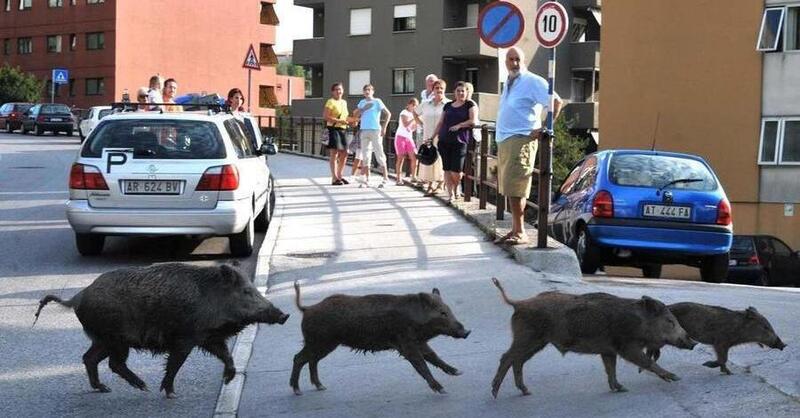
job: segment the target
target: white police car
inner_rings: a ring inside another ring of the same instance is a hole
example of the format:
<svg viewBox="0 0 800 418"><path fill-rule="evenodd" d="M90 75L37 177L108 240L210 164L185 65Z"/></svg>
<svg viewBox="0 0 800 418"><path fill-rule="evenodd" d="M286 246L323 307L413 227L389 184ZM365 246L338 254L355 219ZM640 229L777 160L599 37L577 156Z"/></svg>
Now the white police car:
<svg viewBox="0 0 800 418"><path fill-rule="evenodd" d="M234 117L229 113L208 111L179 113L137 112L115 113L103 119L85 140L71 169L69 184L70 195L66 211L68 220L75 233L78 251L83 255L96 255L102 252L106 236L197 235L228 236L231 254L235 256L249 256L253 251L254 231L265 231L270 221L275 200L273 180L266 160L268 154L276 153L274 144L264 144L254 117Z"/></svg>

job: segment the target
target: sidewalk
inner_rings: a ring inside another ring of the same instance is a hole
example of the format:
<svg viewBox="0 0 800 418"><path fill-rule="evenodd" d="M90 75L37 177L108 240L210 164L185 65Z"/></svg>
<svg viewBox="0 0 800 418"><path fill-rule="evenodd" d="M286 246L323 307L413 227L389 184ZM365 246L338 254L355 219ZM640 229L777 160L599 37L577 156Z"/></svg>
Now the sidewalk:
<svg viewBox="0 0 800 418"><path fill-rule="evenodd" d="M728 380L697 365L706 360L710 350L688 352L666 349L661 364L685 378L682 382L667 384L621 360L618 365L618 379L632 391L625 394L609 394L602 363L597 356L562 355L550 346L526 364L525 375L533 396L520 397L509 372L497 400L492 399L488 388L501 355L510 345L509 321L512 309L503 303L489 278L499 277L512 298L524 298L549 289L580 293L599 290L630 297L641 297L643 285L614 286L588 283L569 277L537 271L518 263L455 210L408 187L389 185L383 189L358 189L355 185L330 187L327 162L282 154L270 161L278 179L279 195L272 235L277 237L269 263L268 298L292 317L282 326L260 326L247 365L238 416L357 417L395 417L411 414L422 417L562 416L637 416L716 415L726 410L737 416L756 409L772 416L798 416L800 407L796 401L765 383L760 376L740 373ZM411 366L394 352L362 355L341 347L320 362L319 374L328 391L318 392L309 384L307 367L299 380L304 396L294 396L288 384L294 354L302 347L301 314L295 307L292 281L302 281L303 303L310 306L330 294L413 293L439 288L446 303L472 333L466 341L440 337L430 343L442 358L464 372L462 376L447 376L436 368L431 371L449 393L445 395L434 394ZM645 291L670 303L688 287L701 299L716 300L723 291L745 301L746 293L698 284L655 282L659 286ZM796 354L753 349L760 367L775 359L777 368ZM789 328L787 323L772 321L779 332ZM791 348L794 336L782 335Z"/></svg>

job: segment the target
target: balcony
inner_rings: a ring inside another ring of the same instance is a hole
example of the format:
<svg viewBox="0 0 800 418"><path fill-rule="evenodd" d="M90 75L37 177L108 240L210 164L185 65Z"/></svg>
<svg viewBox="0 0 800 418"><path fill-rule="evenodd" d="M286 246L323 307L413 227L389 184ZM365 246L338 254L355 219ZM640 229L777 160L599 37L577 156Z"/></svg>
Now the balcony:
<svg viewBox="0 0 800 418"><path fill-rule="evenodd" d="M480 40L476 27L468 27L464 28L451 28L443 29L442 36L442 55L446 57L479 58L497 58L497 49L488 46Z"/></svg>
<svg viewBox="0 0 800 418"><path fill-rule="evenodd" d="M571 129L598 129L599 123L599 103L595 102L574 102L566 105L563 110L564 117L566 118L568 125Z"/></svg>
<svg viewBox="0 0 800 418"><path fill-rule="evenodd" d="M324 0L294 0L294 6L311 7L320 7L324 6Z"/></svg>
<svg viewBox="0 0 800 418"><path fill-rule="evenodd" d="M293 59L295 64L302 65L316 63L320 63L325 61L325 38L313 38L311 39L302 39L294 41L293 50Z"/></svg>
<svg viewBox="0 0 800 418"><path fill-rule="evenodd" d="M600 65L600 41L588 41L586 42L571 43L569 46L570 62L571 69L599 69Z"/></svg>
<svg viewBox="0 0 800 418"><path fill-rule="evenodd" d="M575 9L589 9L587 8L602 9L602 4L601 6L602 0L572 0L572 7Z"/></svg>

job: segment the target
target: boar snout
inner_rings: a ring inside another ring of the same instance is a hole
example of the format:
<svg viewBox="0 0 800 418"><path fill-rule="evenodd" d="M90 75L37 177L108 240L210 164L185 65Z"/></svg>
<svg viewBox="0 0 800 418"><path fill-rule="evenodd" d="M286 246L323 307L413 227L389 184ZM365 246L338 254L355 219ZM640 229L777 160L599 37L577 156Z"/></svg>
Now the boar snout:
<svg viewBox="0 0 800 418"><path fill-rule="evenodd" d="M458 333L457 337L459 338L466 339L471 334L471 330L462 330Z"/></svg>
<svg viewBox="0 0 800 418"><path fill-rule="evenodd" d="M779 338L778 337L774 343L769 346L772 348L776 348L782 351L787 345Z"/></svg>
<svg viewBox="0 0 800 418"><path fill-rule="evenodd" d="M277 322L277 323L282 325L283 324L287 321L290 315L291 314L284 314L280 316Z"/></svg>
<svg viewBox="0 0 800 418"><path fill-rule="evenodd" d="M692 350L697 344L697 342L688 337L684 337L686 338L681 338L676 345L679 348L690 350Z"/></svg>

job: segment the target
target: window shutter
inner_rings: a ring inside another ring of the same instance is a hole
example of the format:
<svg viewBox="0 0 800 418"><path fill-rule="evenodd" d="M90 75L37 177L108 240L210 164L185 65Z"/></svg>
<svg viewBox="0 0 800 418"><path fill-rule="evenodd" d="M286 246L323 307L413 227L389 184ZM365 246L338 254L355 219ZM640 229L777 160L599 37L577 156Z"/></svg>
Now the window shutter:
<svg viewBox="0 0 800 418"><path fill-rule="evenodd" d="M394 5L394 18L399 18L416 17L416 4L409 4L405 5Z"/></svg>
<svg viewBox="0 0 800 418"><path fill-rule="evenodd" d="M350 18L350 35L367 35L371 33L371 8L367 8L365 9L351 9Z"/></svg>
<svg viewBox="0 0 800 418"><path fill-rule="evenodd" d="M370 82L370 70L358 70L356 71L350 71L349 75L348 90L348 95L358 95L362 94L364 85L369 84Z"/></svg>

